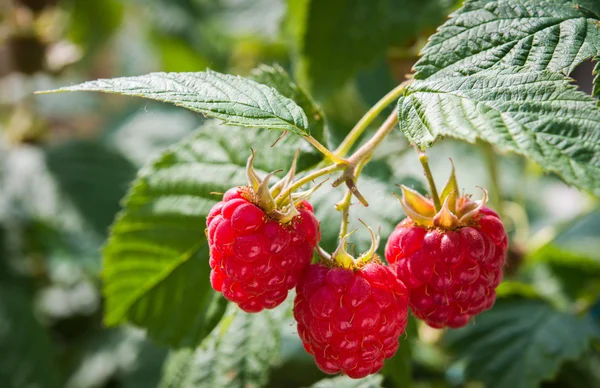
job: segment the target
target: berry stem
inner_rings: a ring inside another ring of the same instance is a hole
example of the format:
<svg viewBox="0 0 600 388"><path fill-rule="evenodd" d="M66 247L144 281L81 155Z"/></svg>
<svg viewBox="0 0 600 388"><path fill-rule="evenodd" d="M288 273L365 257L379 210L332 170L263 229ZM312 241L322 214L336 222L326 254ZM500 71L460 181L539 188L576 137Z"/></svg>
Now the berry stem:
<svg viewBox="0 0 600 388"><path fill-rule="evenodd" d="M481 143L485 157L491 185L492 189L491 201L493 204L495 209L502 219L504 215L503 204L503 199L499 177L498 170L498 163L497 156L491 144L482 142Z"/></svg>
<svg viewBox="0 0 600 388"><path fill-rule="evenodd" d="M332 152L319 142L312 136L309 135L304 137L309 143L326 157L336 164L347 164L348 162L342 157L337 156L337 152Z"/></svg>
<svg viewBox="0 0 600 388"><path fill-rule="evenodd" d="M355 183L364 165L370 160L373 153L383 140L395 127L398 122L398 118L395 111L390 114L390 115L376 132L371 139L364 144L347 159L347 166L344 171L340 176L333 184L334 188L344 183L356 198L367 208L368 203L358 190Z"/></svg>
<svg viewBox="0 0 600 388"><path fill-rule="evenodd" d="M433 177L431 170L428 163L428 158L424 151L420 149L415 145L414 147L424 171L424 173L429 185L432 198L434 202L434 205L436 212L439 212L442 208L439 196Z"/></svg>
<svg viewBox="0 0 600 388"><path fill-rule="evenodd" d="M345 164L333 164L315 171L296 181L285 190L284 190L276 197L275 202L279 204L288 199L289 195L296 190L309 183L322 176L327 175L345 168Z"/></svg>
<svg viewBox="0 0 600 388"><path fill-rule="evenodd" d="M340 240L347 234L349 219L349 207L351 203L352 194L350 190L347 190L342 200L337 204L336 203L336 208L342 212L342 216L339 235L338 239Z"/></svg>
<svg viewBox="0 0 600 388"><path fill-rule="evenodd" d="M380 100L361 118L336 150L335 154L342 157L346 155L368 127L383 110L388 106L393 103L403 94L405 89L412 81L412 79L403 82L393 89Z"/></svg>
<svg viewBox="0 0 600 388"><path fill-rule="evenodd" d="M346 192L342 200L336 204L336 210L343 212L342 213L342 218L340 227L339 240L342 240L347 234L349 219L349 208L351 204L352 195L356 194L349 188ZM370 158L366 158L356 167L356 176L359 176L362 171L363 167L367 164Z"/></svg>

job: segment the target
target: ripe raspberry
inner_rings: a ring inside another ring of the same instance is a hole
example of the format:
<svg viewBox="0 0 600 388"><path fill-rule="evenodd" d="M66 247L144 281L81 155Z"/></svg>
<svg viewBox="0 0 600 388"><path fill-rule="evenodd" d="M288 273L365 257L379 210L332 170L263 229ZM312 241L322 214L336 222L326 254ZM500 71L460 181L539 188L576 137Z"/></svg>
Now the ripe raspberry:
<svg viewBox="0 0 600 388"><path fill-rule="evenodd" d="M311 262L314 248L320 238L319 224L313 214L311 205L304 200L297 207L299 214L288 223L282 224L272 219L260 208L242 196L243 189L233 188L225 194L222 202L217 203L211 210L207 218L208 238L210 250L211 284L214 289L223 293L226 299L236 303L246 312L255 312L276 307L286 299L289 289L295 287L302 272Z"/></svg>
<svg viewBox="0 0 600 388"><path fill-rule="evenodd" d="M502 280L502 268L505 262L508 243L507 235L497 213L485 206L486 195L482 201L475 202L466 197L462 197L457 200L449 189L445 190L444 205L436 215L432 202L414 191L403 187L403 197L401 201L408 217L399 224L389 238L385 252L386 259L410 291L409 304L414 314L432 327L441 328L446 326L454 328L465 326L472 317L492 307L495 301L495 289ZM456 184L455 178L451 176L452 185Z"/></svg>
<svg viewBox="0 0 600 388"><path fill-rule="evenodd" d="M294 315L300 337L307 352L314 356L317 366L326 373L333 374L341 372L353 378L361 378L378 371L384 366L384 359L392 357L398 349L400 335L404 332L407 324L408 306L407 290L391 270L372 257L375 250L373 246L371 251L360 257L357 262L343 250L340 256L335 251L331 265L313 264L304 272L296 289L297 293L294 304ZM348 268L336 267L342 264ZM341 247L346 243L343 239Z"/></svg>

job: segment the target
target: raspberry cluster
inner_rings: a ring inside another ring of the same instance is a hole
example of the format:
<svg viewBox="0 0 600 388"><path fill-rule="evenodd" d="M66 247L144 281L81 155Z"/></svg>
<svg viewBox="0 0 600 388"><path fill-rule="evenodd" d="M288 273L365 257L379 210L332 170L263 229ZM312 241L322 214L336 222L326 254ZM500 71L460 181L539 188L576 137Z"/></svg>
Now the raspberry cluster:
<svg viewBox="0 0 600 388"><path fill-rule="evenodd" d="M246 312L255 312L276 307L286 299L289 289L295 287L303 270L309 265L313 256L313 250L320 237L319 224L313 214L313 207L305 200L297 207L299 214L286 225L271 219L257 206L243 197L241 189L235 188L229 190L221 201L212 208L207 218L208 238L210 250L211 284L214 289L224 294L225 298L237 304Z"/></svg>
<svg viewBox="0 0 600 388"><path fill-rule="evenodd" d="M447 230L418 226L409 217L400 223L389 238L385 252L386 258L396 272L398 276L410 290L410 306L414 314L432 327L441 328L446 326L454 328L465 326L472 316L492 307L495 301L495 289L502 279L502 268L505 262L508 240L503 226L497 214L487 207L483 207L478 215L471 220L471 226L460 227L455 230Z"/></svg>
<svg viewBox="0 0 600 388"><path fill-rule="evenodd" d="M286 299L291 288L297 287L293 310L299 335L306 351L313 355L318 368L329 374L343 373L353 378L361 378L382 370L385 361L397 352L400 337L406 328L409 305L416 317L435 328L449 327L456 328L466 325L472 317L493 306L496 297L495 290L502 278L508 243L507 235L498 214L486 207L487 191L481 201L473 201L469 195L459 196L454 170L440 198L428 198L413 190L403 186L400 202L407 216L396 228L389 238L384 252L390 267L383 265L376 254L379 241L370 227L372 247L356 259L346 251L347 234L332 255L318 249L320 262L311 264L320 236L320 227L306 198L311 192L293 194L293 168L284 179L269 188L268 181L272 173L261 180L252 167L253 154L248 161L249 185L228 190L221 201L212 208L207 218L207 233L210 250L211 286L246 312L253 313L276 307Z"/></svg>
<svg viewBox="0 0 600 388"><path fill-rule="evenodd" d="M298 324L298 332L307 352L314 355L316 363L321 370L329 374L343 373L353 378L361 378L378 371L384 366L384 359L392 357L398 349L399 338L406 328L408 309L407 290L390 269L376 262L372 262L356 270L336 267L330 268L320 264L312 264L304 274L297 287L297 293L294 304L294 316Z"/></svg>

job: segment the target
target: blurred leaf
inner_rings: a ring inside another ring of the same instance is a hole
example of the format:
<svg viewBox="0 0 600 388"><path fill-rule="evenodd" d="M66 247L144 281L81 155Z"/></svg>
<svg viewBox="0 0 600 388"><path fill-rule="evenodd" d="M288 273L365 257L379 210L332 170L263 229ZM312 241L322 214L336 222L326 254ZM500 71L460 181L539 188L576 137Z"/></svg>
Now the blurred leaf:
<svg viewBox="0 0 600 388"><path fill-rule="evenodd" d="M0 284L0 355L0 381L3 387L10 388L33 387L47 388L60 387L58 370L55 364L55 355L48 334L37 320L32 311L32 304L27 295L17 288Z"/></svg>
<svg viewBox="0 0 600 388"><path fill-rule="evenodd" d="M590 347L590 340L599 335L591 320L577 318L573 316L556 310L549 305L539 300L517 299L498 299L493 309L478 316L476 324L457 330L449 332L446 337L447 344L466 364L465 374L468 379L481 381L489 388L538 387L542 381L555 376L563 362L576 359Z"/></svg>
<svg viewBox="0 0 600 388"><path fill-rule="evenodd" d="M188 44L184 41L180 39L166 35L156 33L153 37L152 42L158 49L162 63L162 70L166 72L192 72L207 68L209 61L199 52L195 50Z"/></svg>
<svg viewBox="0 0 600 388"><path fill-rule="evenodd" d="M88 1L82 0L67 0L61 2L67 6L71 20L69 28L69 35L72 40L83 47L86 55L94 53L101 45L106 43L108 39L117 29L120 25L123 18L123 6L119 0Z"/></svg>
<svg viewBox="0 0 600 388"><path fill-rule="evenodd" d="M204 232L206 215L220 197L211 193L225 191L231 187L246 184L245 163L251 147L258 150L255 168L271 171L289 167L293 153L288 148L277 146L264 153L265 145L273 141L277 134L266 131L248 131L242 128L226 127L213 122L202 127L200 132L170 148L155 162L141 171L125 201L125 208L114 225L104 253L104 292L106 299L105 322L111 326L127 320L146 329L155 340L175 346L196 346L208 334L223 312L223 300L217 297L217 308L214 304L214 294L209 282L208 249ZM213 318L208 314L214 310Z"/></svg>
<svg viewBox="0 0 600 388"><path fill-rule="evenodd" d="M469 75L495 66L524 67L534 71L550 70L568 75L582 62L600 54L600 4L595 0L586 0L574 2L570 0L550 0L543 2L536 0L508 0L497 2L486 0L472 0L466 2L431 38L422 52L422 57L415 66L416 73L415 78L424 79L436 74L442 76Z"/></svg>
<svg viewBox="0 0 600 388"><path fill-rule="evenodd" d="M389 7L386 13L386 17L390 19L390 27L388 31L388 43L397 46L403 46L409 44L418 37L419 34L431 34L446 18L449 11L458 3L462 3L462 1L454 0L389 0Z"/></svg>
<svg viewBox="0 0 600 388"><path fill-rule="evenodd" d="M544 383L542 388L571 388L592 387L596 387L600 386L600 352L592 350L584 353L578 360L566 362L561 369L558 375L554 381Z"/></svg>
<svg viewBox="0 0 600 388"><path fill-rule="evenodd" d="M138 387L143 388L155 386L160 377L161 366L167 354L166 349L159 348L150 343L145 337L144 333L130 327L124 327L115 329L107 329L89 330L79 343L70 345L68 360L74 363L65 388L92 388L103 387L118 382L119 386L130 388Z"/></svg>
<svg viewBox="0 0 600 388"><path fill-rule="evenodd" d="M342 376L331 378L324 379L311 386L311 388L380 388L383 381L383 376L377 374L375 375L370 375L365 378L356 380L350 378L346 376Z"/></svg>
<svg viewBox="0 0 600 388"><path fill-rule="evenodd" d="M408 324L404 335L399 339L400 345L396 354L390 359L385 360L385 364L384 367L380 373L395 387L409 388L412 384L412 368L411 364L412 358L412 349L411 340L418 338L418 333L416 324L416 320L411 314L408 320Z"/></svg>
<svg viewBox="0 0 600 388"><path fill-rule="evenodd" d="M595 68L593 72L595 76L594 80L593 93L594 96L600 96L600 56L599 56L594 59L597 62Z"/></svg>
<svg viewBox="0 0 600 388"><path fill-rule="evenodd" d="M491 143L500 151L517 153L536 162L546 170L555 172L567 182L600 196L600 165L596 162L600 157L600 133L595 129L600 123L600 112L595 99L579 91L562 75L546 71L536 72L520 72L518 67L502 70L485 70L469 76L437 76L411 84L405 96L401 97L398 104L401 129L410 142L422 147L428 147L441 136L453 137L473 143L478 139Z"/></svg>
<svg viewBox="0 0 600 388"><path fill-rule="evenodd" d="M370 236L367 229L360 221L361 219L382 237L379 251L382 252L387 238L404 214L397 199L392 193L396 187L389 181L380 181L368 176L361 176L358 182L358 188L370 204L369 208L363 206L353 197L350 209L350 221L348 230L358 229L349 240L349 253L359 254L368 250L371 243ZM331 191L324 188L312 194L310 201L315 209L315 215L320 222L322 235L321 244L326 250L333 252L337 246L341 217L341 213L335 210L335 204L341 200L344 195L344 190ZM389 206L383 206L379 204L389 204Z"/></svg>
<svg viewBox="0 0 600 388"><path fill-rule="evenodd" d="M126 192L127 186L135 176L135 167L120 154L110 150L100 143L89 141L70 141L46 150L45 156L48 168L55 179L63 195L70 199L86 220L99 234L105 235L115 215L120 208L119 202Z"/></svg>
<svg viewBox="0 0 600 388"><path fill-rule="evenodd" d="M273 310L265 310L257 314L248 314L242 311L232 303L221 322L197 349L191 351L187 349L172 353L165 367L165 373L160 384L160 388L226 387L230 388L263 387L267 386L269 371L273 363L279 358L280 324L286 310L290 307L288 303Z"/></svg>
<svg viewBox="0 0 600 388"><path fill-rule="evenodd" d="M590 274L592 276L600 276L600 261L599 259L562 249L552 244L550 244L530 254L527 259L533 261L570 267L579 269Z"/></svg>
<svg viewBox="0 0 600 388"><path fill-rule="evenodd" d="M386 27L386 0L340 0L324 1L308 0L298 1L288 0L288 13L287 28L295 49L297 58L297 69L301 81L318 97L322 97L331 90L340 86L360 68L371 63L384 52L386 45L385 39Z"/></svg>
<svg viewBox="0 0 600 388"><path fill-rule="evenodd" d="M300 1L288 0L288 13L285 27L292 44L299 78L317 97L322 98L345 83L359 70L373 64L384 55L389 45L404 45L417 36L425 28L434 28L444 17L451 1L439 0L426 0L417 2L413 0L332 0L328 1L306 0Z"/></svg>
<svg viewBox="0 0 600 388"><path fill-rule="evenodd" d="M200 126L201 122L195 113L176 108L162 109L165 107L151 107L145 106L132 111L104 133L108 132L106 141L112 148L116 149L138 167L143 165L155 158L165 149L189 135Z"/></svg>
<svg viewBox="0 0 600 388"><path fill-rule="evenodd" d="M302 109L293 101L283 96L272 88L240 77L207 70L206 72L188 73L152 73L147 75L92 81L48 92L93 91L141 97L169 103L222 120L228 124L259 128L286 130L304 136L310 135L308 120Z"/></svg>
<svg viewBox="0 0 600 388"><path fill-rule="evenodd" d="M550 244L527 256L525 260L532 265L543 263L547 264L552 272L552 274L558 278L562 287L562 291L575 300L581 297L596 298L600 290L600 260L578 253L558 248L557 246Z"/></svg>

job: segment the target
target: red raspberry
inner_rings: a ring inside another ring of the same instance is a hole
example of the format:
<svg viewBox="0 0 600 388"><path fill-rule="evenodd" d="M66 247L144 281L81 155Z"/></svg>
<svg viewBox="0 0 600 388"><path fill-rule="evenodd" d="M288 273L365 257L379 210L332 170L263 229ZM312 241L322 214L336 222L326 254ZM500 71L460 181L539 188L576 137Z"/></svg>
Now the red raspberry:
<svg viewBox="0 0 600 388"><path fill-rule="evenodd" d="M508 243L507 235L497 213L487 207L483 207L475 214L471 214L468 223L452 230L436 227L418 226L411 218L407 218L399 224L389 238L386 246L385 255L387 260L410 291L409 304L414 314L432 327L441 328L446 326L454 328L465 326L472 317L493 306L496 297L495 290L502 278L502 268L505 262Z"/></svg>
<svg viewBox="0 0 600 388"><path fill-rule="evenodd" d="M377 262L372 262L355 270L343 268L329 268L321 264L313 264L304 272L296 289L297 293L294 305L294 316L298 324L298 331L306 351L313 355L319 368L328 374L344 373L353 378L361 378L379 371L384 366L384 359L392 357L397 350L400 336L406 329L408 310L407 290L390 269Z"/></svg>
<svg viewBox="0 0 600 388"><path fill-rule="evenodd" d="M226 191L222 202L217 203L210 211L207 218L208 240L210 249L211 285L217 291L222 292L226 299L236 303L246 312L255 312L276 307L286 299L289 289L295 287L302 272L311 262L314 248L320 238L319 224L313 214L311 205L304 200L297 207L300 214L284 225L270 218L257 206L243 197L239 188L234 188Z"/></svg>

